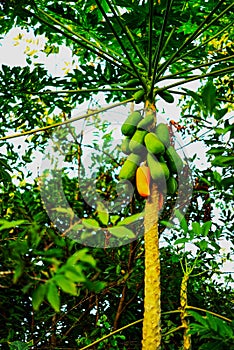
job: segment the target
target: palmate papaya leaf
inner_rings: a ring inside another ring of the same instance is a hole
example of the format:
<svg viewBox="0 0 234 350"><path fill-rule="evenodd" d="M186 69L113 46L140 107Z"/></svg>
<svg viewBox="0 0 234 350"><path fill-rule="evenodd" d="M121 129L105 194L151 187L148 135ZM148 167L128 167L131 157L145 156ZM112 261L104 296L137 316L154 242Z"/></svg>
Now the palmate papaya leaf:
<svg viewBox="0 0 234 350"><path fill-rule="evenodd" d="M209 313L206 313L206 316L202 316L196 312L189 310L188 314L192 316L198 323L191 322L189 325L189 334L193 335L196 334L202 339L208 340L203 344L202 343L201 349L218 349L220 350L225 349L229 349L230 344L233 344L234 334L233 329L233 325L219 318L214 316ZM204 346L208 343L209 347Z"/></svg>
<svg viewBox="0 0 234 350"><path fill-rule="evenodd" d="M189 315L190 315L205 328L208 328L208 325L206 319L197 312L192 310L189 310L187 311ZM192 334L192 333L190 330L189 332ZM191 322L190 325L192 324Z"/></svg>

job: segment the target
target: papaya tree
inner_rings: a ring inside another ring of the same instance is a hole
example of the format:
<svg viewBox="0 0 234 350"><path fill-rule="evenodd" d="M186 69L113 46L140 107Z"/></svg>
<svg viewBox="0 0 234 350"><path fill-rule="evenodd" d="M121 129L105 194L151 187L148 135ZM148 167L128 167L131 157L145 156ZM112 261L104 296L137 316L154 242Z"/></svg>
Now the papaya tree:
<svg viewBox="0 0 234 350"><path fill-rule="evenodd" d="M134 1L130 4L125 1L57 1L49 2L39 1L13 1L1 2L1 30L4 35L13 26L34 30L35 35L44 34L47 39L45 52L52 55L61 44L69 47L77 66L62 78L50 76L41 65L36 65L32 72L29 67L24 68L3 66L1 75L2 87L1 95L3 124L1 141L11 155L13 163L17 161L17 154L10 153L11 145L5 141L15 138L32 135L24 159L30 162L32 151L37 147L44 151L48 138L53 138L52 131L56 129L55 146L69 161L75 154L79 167L79 181L84 175L82 165L82 133L78 134L72 123L115 108L131 104L131 113L122 125L121 130L124 137L122 149L127 155L120 163L111 163L114 175L117 167L121 168L117 176L123 186L124 193L121 206L132 187L140 195L138 209L131 216L124 219L109 213L100 200L93 215L89 201L93 201L92 192L81 204L77 196L77 218L70 212L49 210L50 198L55 188L45 187L41 190L48 214L55 227L63 228L64 234L80 243L105 248L126 245L140 237L133 227L144 217L145 276L144 283L144 307L142 349L161 349L161 281L162 272L160 260L159 239L160 228L159 221L163 205L168 211L164 225L176 230L170 220L174 213L180 222L177 244L187 243L187 234L196 232L197 236L208 233L211 223L201 225L193 218L193 230L189 230L184 212L175 207L175 203L189 187L190 173L187 160L177 153L172 126L181 127L175 123L159 123L157 103L161 99L166 103L173 103L176 95L183 96L183 111L188 111L189 118L184 124L185 134L190 129L195 136L205 125L209 130L209 124L213 117L221 123L230 108L230 77L233 70L232 30L233 1L214 1L210 2L165 0ZM56 312L60 309L56 294L59 288L75 296L75 283L83 283L95 290L94 286L84 275L81 266L76 267L82 271L79 279L72 280L71 274L61 282L69 263L85 265L84 270L93 276L89 269L97 267L94 262L84 251L72 257L62 268L57 261L47 257L48 262L60 277L53 277L46 289L42 287L34 292L33 302L36 310L44 299L38 295L47 293L47 299ZM187 284L193 269L185 260L182 268L183 274L180 289L180 328L184 333L183 349L191 349L191 336L187 319ZM107 107L90 110L83 115L72 117L72 111L84 102L93 99L99 93L103 92ZM212 160L214 167L220 161L225 168L230 166L231 158L230 151L225 148L216 153L214 146L208 154L220 154ZM8 183L10 169L3 156L2 182ZM68 154L61 152L67 147L64 137L68 131L74 140ZM195 92L188 89L186 84L198 81L201 91ZM217 187L221 180L210 170L209 178ZM22 260L14 275L15 283L23 270L24 263ZM28 224L17 219L10 228ZM223 134L233 130L226 120ZM98 178L107 181L107 174L100 173ZM59 194L54 193L53 198L60 205ZM215 128L216 143L221 131ZM222 79L227 79L227 89L223 88ZM100 282L96 282L96 291L103 286ZM231 178L227 176L224 186L228 186ZM33 228L31 234L35 239L37 228ZM94 122L94 127L99 128L98 117ZM76 237L74 231L81 231L81 236ZM17 133L7 135L14 127ZM206 176L198 176L207 184ZM29 66L33 59L29 54L28 60ZM3 221L3 230L8 225ZM189 191L184 199L188 201ZM56 243L62 246L62 239ZM51 227L50 238L54 235ZM203 243L203 251L208 247ZM69 128L64 131L64 124ZM201 190L198 183L196 190ZM105 141L108 145L108 136Z"/></svg>

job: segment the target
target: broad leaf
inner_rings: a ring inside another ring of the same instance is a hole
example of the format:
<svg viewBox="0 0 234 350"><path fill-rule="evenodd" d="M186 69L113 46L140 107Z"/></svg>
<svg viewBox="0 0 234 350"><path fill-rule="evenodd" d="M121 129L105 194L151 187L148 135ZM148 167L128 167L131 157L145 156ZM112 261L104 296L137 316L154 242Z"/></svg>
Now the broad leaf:
<svg viewBox="0 0 234 350"><path fill-rule="evenodd" d="M121 226L116 226L108 229L111 234L116 237L126 239L133 239L135 238L135 234L129 229L125 227Z"/></svg>
<svg viewBox="0 0 234 350"><path fill-rule="evenodd" d="M98 202L97 209L97 215L100 221L101 221L103 225L107 225L109 221L109 214L107 208L105 206L102 202Z"/></svg>
<svg viewBox="0 0 234 350"><path fill-rule="evenodd" d="M52 307L56 312L60 312L60 297L58 289L55 283L51 280L50 280L47 285L47 298L49 302Z"/></svg>
<svg viewBox="0 0 234 350"><path fill-rule="evenodd" d="M39 310L39 308L44 299L46 291L46 284L41 284L33 291L32 298L32 304L33 308L35 311Z"/></svg>
<svg viewBox="0 0 234 350"><path fill-rule="evenodd" d="M76 296L77 294L77 289L75 283L62 274L57 274L53 279L56 283L58 287L59 287L66 293Z"/></svg>
<svg viewBox="0 0 234 350"><path fill-rule="evenodd" d="M128 225L133 223L141 219L143 219L144 215L144 213L137 213L139 214L134 214L130 216L125 218L122 220L118 222L117 226L119 226Z"/></svg>
<svg viewBox="0 0 234 350"><path fill-rule="evenodd" d="M175 215L178 219L180 224L180 226L184 232L186 234L188 231L188 227L187 222L184 216L180 211L176 209L175 211Z"/></svg>

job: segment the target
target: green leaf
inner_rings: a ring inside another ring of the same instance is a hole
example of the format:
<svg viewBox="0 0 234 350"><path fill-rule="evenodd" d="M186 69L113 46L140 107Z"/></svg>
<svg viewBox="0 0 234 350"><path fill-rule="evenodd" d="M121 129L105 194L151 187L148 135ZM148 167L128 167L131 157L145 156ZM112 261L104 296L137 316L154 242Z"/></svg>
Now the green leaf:
<svg viewBox="0 0 234 350"><path fill-rule="evenodd" d="M94 292L98 293L103 290L106 286L106 283L101 281L91 281L87 280L85 284L90 291L94 291Z"/></svg>
<svg viewBox="0 0 234 350"><path fill-rule="evenodd" d="M33 345L33 340L32 340L28 342L16 341L12 342L8 342L10 346L9 350L29 350Z"/></svg>
<svg viewBox="0 0 234 350"><path fill-rule="evenodd" d="M16 283L23 273L24 271L24 265L23 261L18 261L18 264L15 269L13 277L13 283Z"/></svg>
<svg viewBox="0 0 234 350"><path fill-rule="evenodd" d="M47 292L47 299L52 307L55 311L56 312L60 312L60 297L58 289L53 280L50 280L47 284L48 287Z"/></svg>
<svg viewBox="0 0 234 350"><path fill-rule="evenodd" d="M232 156L217 156L211 163L213 166L226 167L230 166L234 166L234 157Z"/></svg>
<svg viewBox="0 0 234 350"><path fill-rule="evenodd" d="M95 229L96 231L96 228L100 227L98 221L97 221L94 219L88 218L90 219L84 219L83 218L82 223L86 228L91 229Z"/></svg>
<svg viewBox="0 0 234 350"><path fill-rule="evenodd" d="M167 227L172 229L176 229L176 228L175 224L172 223L168 221L162 220L161 219L160 224L161 224Z"/></svg>
<svg viewBox="0 0 234 350"><path fill-rule="evenodd" d="M4 167L5 168L11 172L12 170L12 169L7 163L5 159L1 158L0 159L0 167Z"/></svg>
<svg viewBox="0 0 234 350"><path fill-rule="evenodd" d="M189 239L187 238L179 238L181 239L177 239L174 243L174 245L176 245L189 242Z"/></svg>
<svg viewBox="0 0 234 350"><path fill-rule="evenodd" d="M27 221L25 220L23 220L9 221L1 219L0 222L0 231L4 230L5 229L9 229L13 228L17 226L19 226L25 223L27 223Z"/></svg>
<svg viewBox="0 0 234 350"><path fill-rule="evenodd" d="M144 215L144 212L136 214L135 214L125 218L121 221L118 222L117 226L119 226L128 225L140 219L143 219Z"/></svg>
<svg viewBox="0 0 234 350"><path fill-rule="evenodd" d="M203 316L202 316L198 313L194 311L188 309L187 313L188 312L193 318L194 316L194 319L200 323L205 327L207 327L207 322Z"/></svg>
<svg viewBox="0 0 234 350"><path fill-rule="evenodd" d="M66 214L72 219L74 218L74 213L73 209L69 207L70 208L57 207L55 208L50 209L59 213Z"/></svg>
<svg viewBox="0 0 234 350"><path fill-rule="evenodd" d="M219 147L213 147L208 151L205 153L210 154L215 154L213 155L217 154L221 155L222 154L226 151L226 148L221 146Z"/></svg>
<svg viewBox="0 0 234 350"><path fill-rule="evenodd" d="M200 241L196 244L201 250L206 250L208 246L208 242L204 240L202 240Z"/></svg>
<svg viewBox="0 0 234 350"><path fill-rule="evenodd" d="M87 263L91 265L92 267L96 267L96 262L92 255L88 254L87 253L88 250L87 247L76 252L70 257L68 259L66 263L66 266L73 265L75 265L78 261L82 261Z"/></svg>
<svg viewBox="0 0 234 350"><path fill-rule="evenodd" d="M199 235L203 232L202 231L200 224L197 222L192 222L192 229L195 234Z"/></svg>
<svg viewBox="0 0 234 350"><path fill-rule="evenodd" d="M202 103L202 99L201 96L193 91L186 88L182 88L183 90L197 102L200 107L203 107Z"/></svg>
<svg viewBox="0 0 234 350"><path fill-rule="evenodd" d="M58 287L59 287L66 293L76 296L77 294L77 289L75 283L62 274L57 274L53 279L56 283Z"/></svg>
<svg viewBox="0 0 234 350"><path fill-rule="evenodd" d="M212 225L212 222L210 221L208 221L204 223L201 228L202 234L205 236L207 236L209 232Z"/></svg>
<svg viewBox="0 0 234 350"><path fill-rule="evenodd" d="M108 229L111 234L116 237L121 238L127 239L131 239L135 238L135 234L132 231L125 227L121 226L116 226Z"/></svg>
<svg viewBox="0 0 234 350"><path fill-rule="evenodd" d="M203 88L202 95L201 93L203 103L206 108L211 115L216 104L216 89L212 82L211 81L206 84L207 85Z"/></svg>
<svg viewBox="0 0 234 350"><path fill-rule="evenodd" d="M109 214L107 209L103 203L102 202L98 202L97 209L98 214L97 214L99 219L102 223L103 225L107 225L109 221Z"/></svg>
<svg viewBox="0 0 234 350"><path fill-rule="evenodd" d="M220 109L215 108L214 111L214 115L216 120L219 120L223 118L226 113L228 113L228 108L224 108Z"/></svg>
<svg viewBox="0 0 234 350"><path fill-rule="evenodd" d="M46 291L46 286L45 284L41 284L33 291L32 296L32 305L34 310L37 311L39 308L44 299L44 298Z"/></svg>
<svg viewBox="0 0 234 350"><path fill-rule="evenodd" d="M69 279L74 282L78 282L81 283L86 281L87 280L85 276L82 272L82 270L80 266L78 265L74 266L66 266L66 269L64 269L65 276Z"/></svg>
<svg viewBox="0 0 234 350"><path fill-rule="evenodd" d="M110 220L113 225L115 225L117 220L119 220L120 216L118 215L111 215L111 219Z"/></svg>
<svg viewBox="0 0 234 350"><path fill-rule="evenodd" d="M188 233L188 227L187 222L183 214L177 209L175 210L175 214L178 219L180 223L180 226L186 235L187 231Z"/></svg>

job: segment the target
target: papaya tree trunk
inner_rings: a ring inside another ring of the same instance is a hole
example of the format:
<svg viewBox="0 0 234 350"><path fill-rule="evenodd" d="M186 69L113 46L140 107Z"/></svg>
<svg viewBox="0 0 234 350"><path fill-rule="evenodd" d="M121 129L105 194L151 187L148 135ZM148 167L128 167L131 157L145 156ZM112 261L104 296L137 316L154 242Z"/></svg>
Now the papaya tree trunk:
<svg viewBox="0 0 234 350"><path fill-rule="evenodd" d="M160 298L161 294L160 285L160 265L159 246L158 223L158 190L156 184L152 183L151 194L146 201L145 210L145 217L144 222L145 230L145 234L144 238L145 242L145 284L144 307L143 332L142 347L143 350L156 350L160 349L161 339L161 329L160 325L161 317L161 305Z"/></svg>
<svg viewBox="0 0 234 350"><path fill-rule="evenodd" d="M185 273L182 280L180 292L180 297L181 319L181 323L184 329L183 340L183 350L190 350L191 348L191 336L192 335L188 334L188 323L186 318L187 314L186 310L187 304L187 285L189 277L189 273Z"/></svg>

